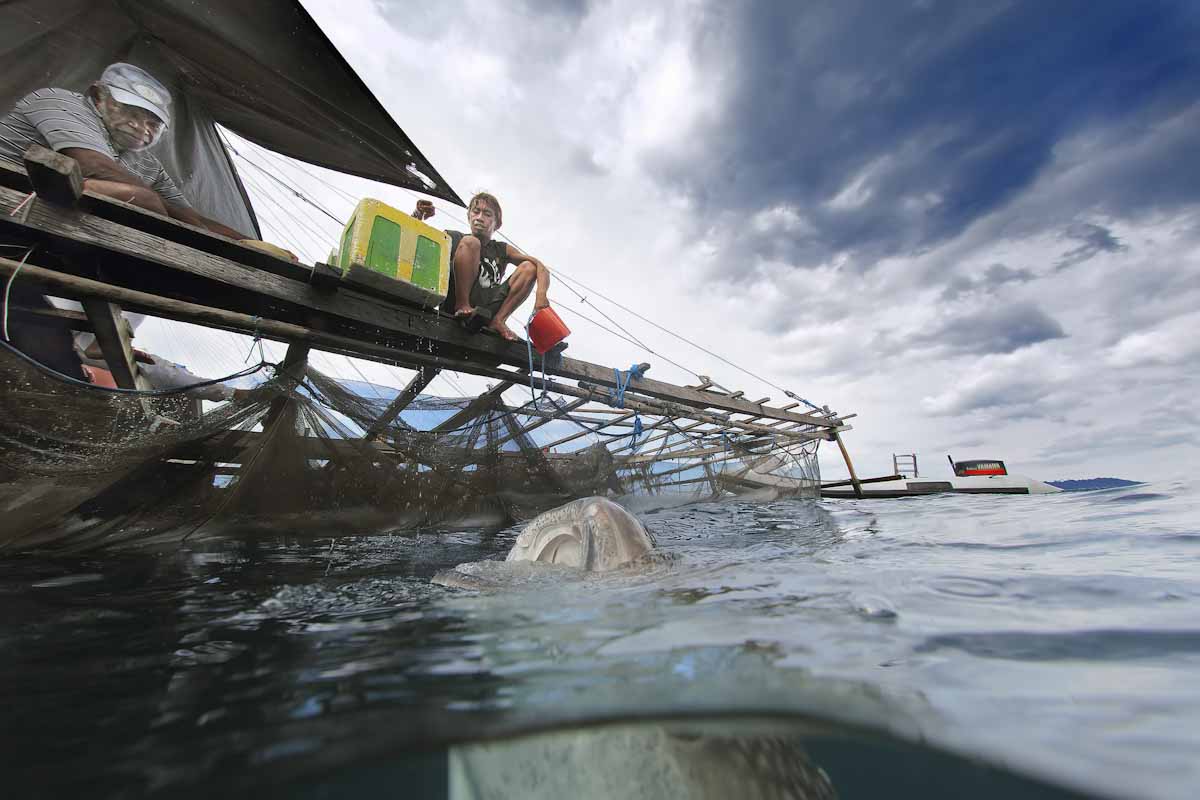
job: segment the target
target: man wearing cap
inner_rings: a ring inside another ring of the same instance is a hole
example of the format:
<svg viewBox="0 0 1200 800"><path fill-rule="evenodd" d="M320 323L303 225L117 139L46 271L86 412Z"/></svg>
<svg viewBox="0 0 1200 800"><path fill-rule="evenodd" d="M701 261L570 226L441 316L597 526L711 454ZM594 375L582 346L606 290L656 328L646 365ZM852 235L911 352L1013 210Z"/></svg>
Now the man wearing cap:
<svg viewBox="0 0 1200 800"><path fill-rule="evenodd" d="M196 212L151 150L170 122L170 93L159 81L137 66L116 62L105 69L99 80L82 94L59 88L45 88L34 91L19 101L9 113L0 118L0 159L21 165L24 154L32 144L39 144L78 161L86 189L241 241L254 238Z"/></svg>

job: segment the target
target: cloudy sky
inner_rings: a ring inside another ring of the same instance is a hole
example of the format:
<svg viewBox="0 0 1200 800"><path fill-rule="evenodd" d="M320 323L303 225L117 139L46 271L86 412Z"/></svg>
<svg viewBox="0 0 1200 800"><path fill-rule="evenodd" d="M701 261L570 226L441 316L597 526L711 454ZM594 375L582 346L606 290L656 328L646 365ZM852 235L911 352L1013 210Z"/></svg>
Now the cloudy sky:
<svg viewBox="0 0 1200 800"><path fill-rule="evenodd" d="M1045 479L1107 475L1154 480L1185 475L1200 462L1200 54L1200 6L1193 2L752 2L625 2L305 0L305 6L410 136L463 197L484 187L502 198L506 232L519 246L587 286L588 305L558 282L551 294L574 329L571 354L609 365L649 360L658 379L694 381L670 360L751 395L788 403L779 391L605 303L603 294L783 388L856 417L847 441L861 474L886 474L893 452L917 452L930 476L948 472L944 456L1004 458L1011 469ZM602 321L595 305L627 329L638 345L602 331L573 312ZM824 448L821 467L828 478L843 473L835 448ZM463 212L446 206L434 223L453 228Z"/></svg>

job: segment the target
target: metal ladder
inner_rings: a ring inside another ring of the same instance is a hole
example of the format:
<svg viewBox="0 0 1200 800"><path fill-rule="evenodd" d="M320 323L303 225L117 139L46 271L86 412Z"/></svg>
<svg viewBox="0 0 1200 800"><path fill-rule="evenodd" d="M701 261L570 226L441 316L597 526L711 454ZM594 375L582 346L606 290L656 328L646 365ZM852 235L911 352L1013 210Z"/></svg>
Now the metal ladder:
<svg viewBox="0 0 1200 800"><path fill-rule="evenodd" d="M903 475L907 477L918 478L919 474L917 466L917 458L914 452L909 454L893 454L893 474ZM907 471L911 467L911 475Z"/></svg>

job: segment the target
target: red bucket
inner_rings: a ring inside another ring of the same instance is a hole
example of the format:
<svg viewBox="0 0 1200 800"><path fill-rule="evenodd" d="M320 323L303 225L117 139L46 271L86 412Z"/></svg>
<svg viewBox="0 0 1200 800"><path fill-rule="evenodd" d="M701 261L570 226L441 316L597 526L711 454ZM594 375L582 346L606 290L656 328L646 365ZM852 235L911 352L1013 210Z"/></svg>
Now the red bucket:
<svg viewBox="0 0 1200 800"><path fill-rule="evenodd" d="M570 331L552 307L546 307L537 312L531 320L528 326L528 331L532 345L539 354L544 354L568 336Z"/></svg>

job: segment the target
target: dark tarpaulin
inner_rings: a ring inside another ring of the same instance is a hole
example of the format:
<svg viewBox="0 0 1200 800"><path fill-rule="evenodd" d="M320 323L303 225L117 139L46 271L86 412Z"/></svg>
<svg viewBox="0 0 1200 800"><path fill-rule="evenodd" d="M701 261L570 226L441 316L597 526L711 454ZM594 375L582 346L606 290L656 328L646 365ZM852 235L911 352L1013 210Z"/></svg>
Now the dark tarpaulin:
<svg viewBox="0 0 1200 800"><path fill-rule="evenodd" d="M462 200L427 161L344 60L306 11L295 0L145 0L10 0L0 4L0 114L31 90L53 86L83 92L110 62L126 61L144 68L173 91L172 126L154 151L199 212L235 227L258 229L243 188L219 139L214 122L272 150L337 171L413 189L462 205Z"/></svg>

